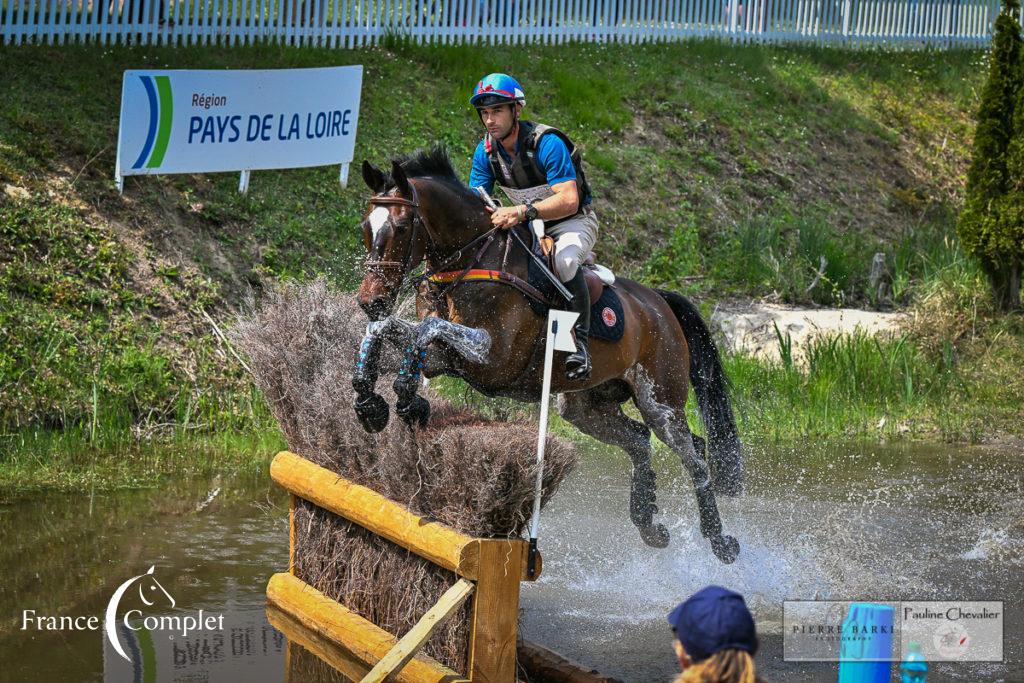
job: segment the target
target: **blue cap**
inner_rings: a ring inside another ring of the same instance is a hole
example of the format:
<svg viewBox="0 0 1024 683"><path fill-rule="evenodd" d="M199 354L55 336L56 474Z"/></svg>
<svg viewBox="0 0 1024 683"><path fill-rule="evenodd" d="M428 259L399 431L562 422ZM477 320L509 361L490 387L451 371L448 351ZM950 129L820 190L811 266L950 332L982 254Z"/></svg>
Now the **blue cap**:
<svg viewBox="0 0 1024 683"><path fill-rule="evenodd" d="M667 619L691 659L698 662L722 650L736 649L755 654L758 648L758 643L753 618L740 594L713 584L697 592L670 612Z"/></svg>

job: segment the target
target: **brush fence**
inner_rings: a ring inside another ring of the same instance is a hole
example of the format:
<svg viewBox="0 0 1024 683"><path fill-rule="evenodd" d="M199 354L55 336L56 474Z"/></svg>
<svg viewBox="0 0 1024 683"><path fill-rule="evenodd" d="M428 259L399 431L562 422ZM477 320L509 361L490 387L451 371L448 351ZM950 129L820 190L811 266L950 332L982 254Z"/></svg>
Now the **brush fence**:
<svg viewBox="0 0 1024 683"><path fill-rule="evenodd" d="M560 44L568 41L629 43L673 41L697 37L716 37L739 42L774 42L869 46L944 47L983 45L989 43L1000 0L266 0L1 0L0 5L0 44L71 43L190 45L246 45L258 42L334 48L354 48L377 44L389 36L403 36L417 43L531 43Z"/></svg>
<svg viewBox="0 0 1024 683"><path fill-rule="evenodd" d="M271 478L290 493L290 572L275 574L267 585L268 615L272 624L298 643L331 664L351 680L374 681L440 682L469 681L510 683L516 680L518 618L520 582L527 579L527 542L517 539L485 539L469 537L443 525L417 515L372 490L350 482L332 472L290 452L280 452L271 463ZM354 613L295 576L295 501L298 497L342 517L458 575L459 579L401 640ZM472 603L468 673L451 670L418 651L437 627L469 598Z"/></svg>

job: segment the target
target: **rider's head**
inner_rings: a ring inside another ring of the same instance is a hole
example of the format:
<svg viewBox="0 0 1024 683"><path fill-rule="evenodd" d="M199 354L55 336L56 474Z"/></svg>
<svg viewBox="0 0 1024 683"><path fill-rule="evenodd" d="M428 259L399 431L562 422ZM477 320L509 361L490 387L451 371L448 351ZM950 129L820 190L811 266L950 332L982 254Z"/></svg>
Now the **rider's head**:
<svg viewBox="0 0 1024 683"><path fill-rule="evenodd" d="M470 100L470 104L476 108L482 122L492 137L500 141L505 139L515 130L519 115L526 101L524 91L515 79L505 74L494 73L486 76L479 81Z"/></svg>

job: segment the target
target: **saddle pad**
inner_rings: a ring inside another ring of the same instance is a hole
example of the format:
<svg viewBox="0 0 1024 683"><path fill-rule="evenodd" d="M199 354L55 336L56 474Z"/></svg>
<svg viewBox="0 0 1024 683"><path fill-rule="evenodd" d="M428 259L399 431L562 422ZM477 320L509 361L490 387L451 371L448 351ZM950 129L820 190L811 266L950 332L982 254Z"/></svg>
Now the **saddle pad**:
<svg viewBox="0 0 1024 683"><path fill-rule="evenodd" d="M591 314L590 337L617 343L622 338L624 331L624 319L622 302L614 288L606 285L600 297L591 303ZM558 301L563 299L548 278L544 276L538 265L531 258L528 268L528 282L550 300ZM528 304L537 315L547 316L548 307L527 297ZM532 238L531 246L535 254L543 260L537 240Z"/></svg>

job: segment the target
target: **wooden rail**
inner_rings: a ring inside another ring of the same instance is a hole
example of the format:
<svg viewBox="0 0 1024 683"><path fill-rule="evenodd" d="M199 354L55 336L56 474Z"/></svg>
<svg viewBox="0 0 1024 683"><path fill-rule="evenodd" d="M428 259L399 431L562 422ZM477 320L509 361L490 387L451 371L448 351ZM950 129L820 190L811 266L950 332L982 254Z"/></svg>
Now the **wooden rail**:
<svg viewBox="0 0 1024 683"><path fill-rule="evenodd" d="M281 573L274 575L269 582L267 592L268 601L290 617L311 634L341 646L358 661L345 663L345 675L360 681L367 674L357 662L371 663L383 659L397 644L397 638L356 614L291 574ZM396 680L411 683L427 682L438 683L450 683L466 679L420 652L394 675ZM321 653L327 648L315 645L316 638L308 638L314 647L301 643L333 665L340 657L325 658Z"/></svg>
<svg viewBox="0 0 1024 683"><path fill-rule="evenodd" d="M278 610L272 618L287 619L303 629L314 653L327 652L325 641L353 655L348 659L334 652L327 661L351 667L351 658L369 666L358 674L361 680L381 680L388 675L399 681L448 681L465 680L483 683L511 683L516 680L516 655L520 582L537 579L543 566L538 557L538 570L532 579L527 577L527 543L520 539L485 539L469 537L435 521L425 518L365 487L353 483L291 452L280 452L271 464L271 477L293 495L290 507L290 573L273 575L268 586L268 602ZM400 640L345 608L294 576L295 558L295 497L301 498L344 518L460 576L473 585L448 592L409 632L415 636ZM471 595L473 600L468 669L465 678L418 652L441 617L455 612L455 602Z"/></svg>

